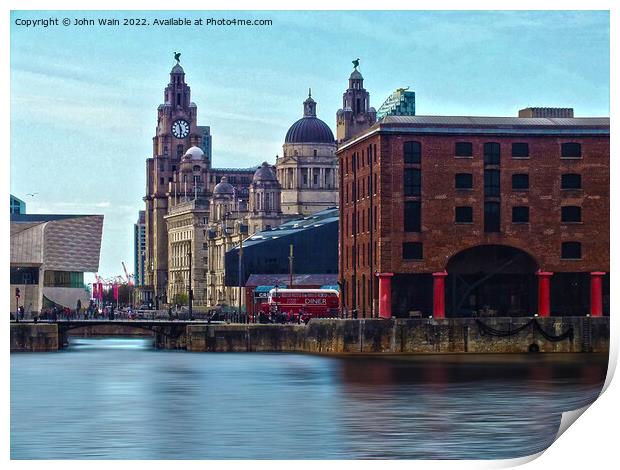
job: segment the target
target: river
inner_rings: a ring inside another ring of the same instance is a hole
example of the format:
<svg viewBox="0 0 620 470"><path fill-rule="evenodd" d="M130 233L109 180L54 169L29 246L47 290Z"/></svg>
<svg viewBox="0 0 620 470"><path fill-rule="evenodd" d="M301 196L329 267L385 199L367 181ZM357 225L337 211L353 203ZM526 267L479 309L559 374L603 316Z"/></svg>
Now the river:
<svg viewBox="0 0 620 470"><path fill-rule="evenodd" d="M513 355L364 357L271 353L190 353L183 351L160 351L153 348L149 338L72 338L68 348L56 353L11 353L11 405L10 446L12 459L426 459L486 459L519 457L541 451L554 440L563 411L579 408L595 400L603 386L608 357L596 355Z"/></svg>

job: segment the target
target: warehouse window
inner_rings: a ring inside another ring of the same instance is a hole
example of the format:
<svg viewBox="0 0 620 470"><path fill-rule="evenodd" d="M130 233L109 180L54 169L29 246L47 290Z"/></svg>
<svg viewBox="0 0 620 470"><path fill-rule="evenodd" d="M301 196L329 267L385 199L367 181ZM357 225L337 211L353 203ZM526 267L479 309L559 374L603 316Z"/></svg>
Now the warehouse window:
<svg viewBox="0 0 620 470"><path fill-rule="evenodd" d="M473 208L470 206L461 206L459 207L455 207L455 223L473 223Z"/></svg>
<svg viewBox="0 0 620 470"><path fill-rule="evenodd" d="M500 195L500 174L499 170L484 170L484 195L494 197Z"/></svg>
<svg viewBox="0 0 620 470"><path fill-rule="evenodd" d="M472 142L456 142L455 145L455 156L460 157L469 157L473 156L472 146Z"/></svg>
<svg viewBox="0 0 620 470"><path fill-rule="evenodd" d="M406 201L404 205L404 228L405 232L421 232L421 205L419 201Z"/></svg>
<svg viewBox="0 0 620 470"><path fill-rule="evenodd" d="M582 158L581 149L581 144L579 143L569 142L571 143L562 143L561 148L561 158Z"/></svg>
<svg viewBox="0 0 620 470"><path fill-rule="evenodd" d="M581 189L582 187L581 174L563 174L561 177L561 189L570 190Z"/></svg>
<svg viewBox="0 0 620 470"><path fill-rule="evenodd" d="M484 207L484 232L500 232L500 204L496 202L485 202Z"/></svg>
<svg viewBox="0 0 620 470"><path fill-rule="evenodd" d="M564 223L576 223L581 222L581 207L577 206L563 206L561 209L561 221Z"/></svg>
<svg viewBox="0 0 620 470"><path fill-rule="evenodd" d="M525 206L516 206L512 208L512 223L529 223L529 207Z"/></svg>
<svg viewBox="0 0 620 470"><path fill-rule="evenodd" d="M561 259L581 259L582 256L581 251L581 242L563 242L561 246Z"/></svg>
<svg viewBox="0 0 620 470"><path fill-rule="evenodd" d="M455 175L455 189L473 189L473 175L469 173L459 173Z"/></svg>
<svg viewBox="0 0 620 470"><path fill-rule="evenodd" d="M529 144L527 143L512 143L512 157L515 158L528 158L529 156Z"/></svg>
<svg viewBox="0 0 620 470"><path fill-rule="evenodd" d="M404 159L404 163L416 164L421 162L421 146L420 142L410 141L408 142L404 142L403 147Z"/></svg>
<svg viewBox="0 0 620 470"><path fill-rule="evenodd" d="M412 168L414 169L409 168L404 170L404 196L420 196L421 173L419 169Z"/></svg>
<svg viewBox="0 0 620 470"><path fill-rule="evenodd" d="M484 144L484 163L491 165L500 165L500 144L495 142L488 142Z"/></svg>
<svg viewBox="0 0 620 470"><path fill-rule="evenodd" d="M512 189L515 190L525 190L529 189L529 175L527 174L513 174L512 177Z"/></svg>
<svg viewBox="0 0 620 470"><path fill-rule="evenodd" d="M402 244L403 252L403 259L408 260L419 260L423 259L423 247L422 243L418 242L406 242Z"/></svg>

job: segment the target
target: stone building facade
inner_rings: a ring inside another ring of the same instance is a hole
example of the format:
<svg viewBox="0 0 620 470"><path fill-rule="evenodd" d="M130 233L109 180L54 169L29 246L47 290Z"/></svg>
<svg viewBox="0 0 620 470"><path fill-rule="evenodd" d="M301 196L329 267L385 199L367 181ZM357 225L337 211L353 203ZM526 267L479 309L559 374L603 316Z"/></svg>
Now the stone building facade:
<svg viewBox="0 0 620 470"><path fill-rule="evenodd" d="M338 148L341 178L340 217L340 273L345 306L367 317L423 315L450 316L489 315L561 315L600 314L608 304L609 240L609 118L544 118L417 116L389 116Z"/></svg>
<svg viewBox="0 0 620 470"><path fill-rule="evenodd" d="M197 125L197 106L190 100L190 88L186 82L184 69L177 63L170 72L170 81L164 92L164 104L159 106L156 135L153 139L153 156L146 161L145 227L146 239L145 262L145 285L141 289L143 298L153 299L156 307L186 298L189 292L191 267L191 286L195 305L207 307L219 303L237 305L239 290L226 286L224 280L224 254L254 232L276 227L284 221L337 205L338 194L336 144L330 127L316 117L316 103L310 95L304 103L304 117L292 125L285 137L283 157L276 157L276 166L267 163L249 168L212 168L210 127Z"/></svg>
<svg viewBox="0 0 620 470"><path fill-rule="evenodd" d="M370 94L364 87L364 79L356 65L349 78L348 87L343 94L343 107L337 111L337 141L339 145L364 131L375 123L377 114L375 109L370 106Z"/></svg>
<svg viewBox="0 0 620 470"><path fill-rule="evenodd" d="M292 125L287 132L283 148L283 155L277 158L276 165L277 178L281 185L281 207L284 214L292 216L305 216L336 205L338 198L338 166L336 154L336 143L332 132L328 125L316 116L316 103L309 92L308 98L303 102L304 110L303 117Z"/></svg>

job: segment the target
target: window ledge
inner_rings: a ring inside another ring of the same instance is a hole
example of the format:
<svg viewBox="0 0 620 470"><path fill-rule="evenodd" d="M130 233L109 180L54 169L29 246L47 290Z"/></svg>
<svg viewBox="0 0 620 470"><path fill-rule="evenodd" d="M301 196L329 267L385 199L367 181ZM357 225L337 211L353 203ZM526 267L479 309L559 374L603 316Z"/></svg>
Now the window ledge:
<svg viewBox="0 0 620 470"><path fill-rule="evenodd" d="M528 222L518 222L512 221L513 224L518 225L528 225L530 224L529 220Z"/></svg>
<svg viewBox="0 0 620 470"><path fill-rule="evenodd" d="M474 158L472 154L472 156L459 156L455 155L454 158L459 159L472 159Z"/></svg>
<svg viewBox="0 0 620 470"><path fill-rule="evenodd" d="M456 191L472 191L475 189L472 187L468 188L455 188Z"/></svg>
<svg viewBox="0 0 620 470"><path fill-rule="evenodd" d="M566 221L561 221L561 225L583 225L583 221L570 222Z"/></svg>
<svg viewBox="0 0 620 470"><path fill-rule="evenodd" d="M455 225L467 225L469 226L474 224L473 220L472 222L460 222L454 221Z"/></svg>
<svg viewBox="0 0 620 470"><path fill-rule="evenodd" d="M584 158L582 157L560 157L561 160L581 160Z"/></svg>
<svg viewBox="0 0 620 470"><path fill-rule="evenodd" d="M563 261L581 261L584 259L582 258L560 258L562 262Z"/></svg>
<svg viewBox="0 0 620 470"><path fill-rule="evenodd" d="M529 160L530 158L529 156L525 157L524 155L524 157L512 156L511 158L515 160Z"/></svg>

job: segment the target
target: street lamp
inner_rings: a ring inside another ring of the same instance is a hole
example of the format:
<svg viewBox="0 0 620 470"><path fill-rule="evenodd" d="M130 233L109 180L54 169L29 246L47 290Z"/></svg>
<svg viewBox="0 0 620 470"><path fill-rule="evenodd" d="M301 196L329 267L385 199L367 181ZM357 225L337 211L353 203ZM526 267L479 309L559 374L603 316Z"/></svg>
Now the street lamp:
<svg viewBox="0 0 620 470"><path fill-rule="evenodd" d="M193 320L193 314L192 307L193 307L192 303L193 299L192 280L192 259L191 240L189 243L188 258L189 256L189 276L188 295L188 299L189 317L190 321Z"/></svg>

